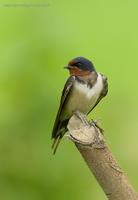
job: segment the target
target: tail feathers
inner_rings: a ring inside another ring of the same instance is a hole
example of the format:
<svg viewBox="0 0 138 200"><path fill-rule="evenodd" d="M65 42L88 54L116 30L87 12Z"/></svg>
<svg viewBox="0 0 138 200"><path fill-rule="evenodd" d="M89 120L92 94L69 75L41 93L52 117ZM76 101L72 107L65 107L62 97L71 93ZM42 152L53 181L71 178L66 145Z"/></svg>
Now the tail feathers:
<svg viewBox="0 0 138 200"><path fill-rule="evenodd" d="M59 130L61 131L58 131L56 136L52 139L54 139L52 146L53 152L53 154L55 154L57 149L60 142L60 141L64 135L66 133L67 129L66 127L61 127L63 128Z"/></svg>
<svg viewBox="0 0 138 200"><path fill-rule="evenodd" d="M62 121L57 125L59 126L55 126L53 130L52 137L52 139L54 139L52 146L53 152L53 154L55 154L58 146L62 137L63 137L67 130L68 119L67 119L63 121Z"/></svg>
<svg viewBox="0 0 138 200"><path fill-rule="evenodd" d="M54 137L53 145L52 143L53 154L55 154L58 146L60 142L61 138L61 135L58 135L55 139Z"/></svg>

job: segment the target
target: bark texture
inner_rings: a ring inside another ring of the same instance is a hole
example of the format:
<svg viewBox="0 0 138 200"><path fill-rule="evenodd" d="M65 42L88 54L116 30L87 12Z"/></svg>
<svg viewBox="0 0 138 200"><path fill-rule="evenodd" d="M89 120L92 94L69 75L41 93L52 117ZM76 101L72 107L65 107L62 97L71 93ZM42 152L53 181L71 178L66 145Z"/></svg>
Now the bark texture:
<svg viewBox="0 0 138 200"><path fill-rule="evenodd" d="M124 174L122 170L118 165L117 161L116 160L112 154L104 138L102 129L93 121L92 122L88 122L86 118L82 113L76 112L72 117L69 122L68 127L69 133L69 137L75 144L77 148L86 162L91 171L92 172L102 188L106 195L109 200L138 200L138 197L136 193L131 185L128 181L127 177Z"/></svg>

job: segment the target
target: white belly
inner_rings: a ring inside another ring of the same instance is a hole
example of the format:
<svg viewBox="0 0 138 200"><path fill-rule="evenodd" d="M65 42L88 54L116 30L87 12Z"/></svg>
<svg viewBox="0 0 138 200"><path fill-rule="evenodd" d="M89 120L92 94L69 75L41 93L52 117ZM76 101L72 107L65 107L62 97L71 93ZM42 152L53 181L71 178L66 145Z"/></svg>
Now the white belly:
<svg viewBox="0 0 138 200"><path fill-rule="evenodd" d="M67 118L71 116L73 112L78 110L79 111L84 113L85 114L86 114L93 108L97 101L97 100L99 97L103 88L103 82L101 74L98 74L98 76L96 84L91 88L87 87L87 85L85 84L81 84L76 81L75 81L72 89L72 93L71 94L68 102L65 107L64 112L64 118Z"/></svg>

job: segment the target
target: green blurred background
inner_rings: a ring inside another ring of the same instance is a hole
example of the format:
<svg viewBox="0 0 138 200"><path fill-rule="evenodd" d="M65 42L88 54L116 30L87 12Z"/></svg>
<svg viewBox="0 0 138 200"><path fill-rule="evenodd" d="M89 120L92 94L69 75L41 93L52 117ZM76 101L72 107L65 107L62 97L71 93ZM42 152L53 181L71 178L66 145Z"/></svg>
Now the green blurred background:
<svg viewBox="0 0 138 200"><path fill-rule="evenodd" d="M74 146L68 139L63 139L55 157L51 151L51 131L59 104L60 97L63 86L68 76L68 72L63 69L69 60L77 56L83 56L92 60L98 70L108 77L109 85L109 91L108 95L95 109L88 117L99 119L102 126L105 130L105 134L109 144L122 167L128 176L131 183L137 188L138 186L138 161L137 157L138 153L138 135L137 131L138 127L138 108L137 104L138 100L138 54L138 1L134 0L119 0L113 1L107 0L103 1L101 0L85 1L81 0L71 1L56 0L38 1L33 0L27 1L7 1L1 0L0 3L0 200L33 200L58 199L63 200L68 199L83 200L96 199L101 200L106 198L103 192L92 175ZM5 7L3 3L47 3L48 5L44 7Z"/></svg>

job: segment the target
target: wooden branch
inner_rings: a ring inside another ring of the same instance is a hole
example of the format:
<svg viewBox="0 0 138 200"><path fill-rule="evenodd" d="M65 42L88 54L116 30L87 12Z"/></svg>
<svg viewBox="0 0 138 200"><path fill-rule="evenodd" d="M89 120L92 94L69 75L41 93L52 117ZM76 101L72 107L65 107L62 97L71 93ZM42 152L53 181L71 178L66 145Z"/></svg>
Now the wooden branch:
<svg viewBox="0 0 138 200"><path fill-rule="evenodd" d="M86 162L91 171L92 172L102 188L106 195L109 200L138 200L138 197L132 186L128 183L127 177L124 174L108 147L102 132L102 129L98 127L96 123L94 121L90 122L87 121L86 117L82 114L78 112L76 112L72 117L69 122L68 127L69 133L68 137L74 142L77 148Z"/></svg>

